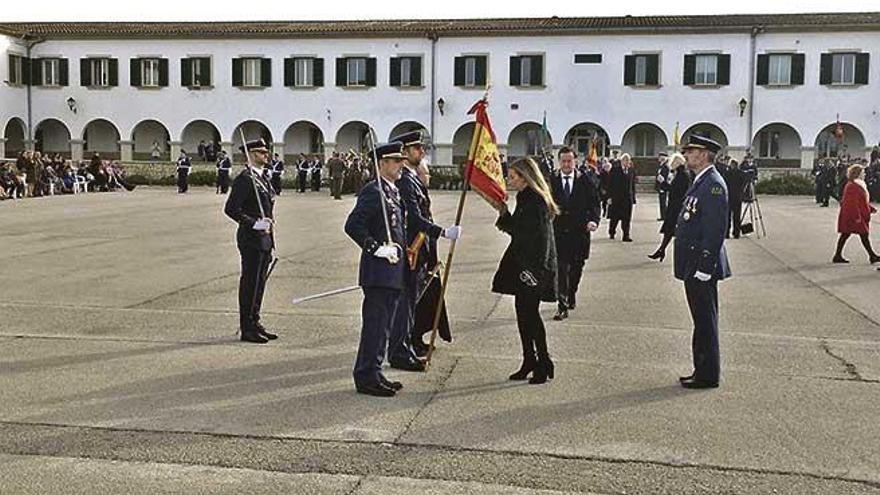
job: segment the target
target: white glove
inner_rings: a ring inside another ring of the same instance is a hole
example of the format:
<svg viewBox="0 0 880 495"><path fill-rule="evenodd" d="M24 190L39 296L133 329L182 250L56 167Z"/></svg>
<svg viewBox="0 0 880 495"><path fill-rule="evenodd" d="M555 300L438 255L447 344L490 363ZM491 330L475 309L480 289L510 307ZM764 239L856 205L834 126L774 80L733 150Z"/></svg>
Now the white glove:
<svg viewBox="0 0 880 495"><path fill-rule="evenodd" d="M271 220L266 218L262 218L254 222L253 229L259 231L268 231L271 225Z"/></svg>
<svg viewBox="0 0 880 495"><path fill-rule="evenodd" d="M665 178L661 175L658 174L657 179L657 180L659 183L663 183L665 182Z"/></svg>
<svg viewBox="0 0 880 495"><path fill-rule="evenodd" d="M587 228L590 232L595 232L598 228L598 224L592 221L588 223Z"/></svg>
<svg viewBox="0 0 880 495"><path fill-rule="evenodd" d="M708 274L698 271L694 273L694 278L695 278L702 282L706 282L710 280L711 280L712 276Z"/></svg>
<svg viewBox="0 0 880 495"><path fill-rule="evenodd" d="M373 254L374 256L387 259L391 263L393 264L397 262L399 258L397 249L391 245L381 245Z"/></svg>
<svg viewBox="0 0 880 495"><path fill-rule="evenodd" d="M456 240L460 238L462 231L461 225L455 225L444 229L442 236L446 238L452 240Z"/></svg>

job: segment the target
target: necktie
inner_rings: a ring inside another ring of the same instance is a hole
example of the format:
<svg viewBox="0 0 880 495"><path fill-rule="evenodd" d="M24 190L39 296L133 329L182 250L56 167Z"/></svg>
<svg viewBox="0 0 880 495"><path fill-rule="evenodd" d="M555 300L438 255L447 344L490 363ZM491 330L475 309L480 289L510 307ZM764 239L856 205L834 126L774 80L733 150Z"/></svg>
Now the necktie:
<svg viewBox="0 0 880 495"><path fill-rule="evenodd" d="M565 183L564 184L564 189L566 197L569 197L571 193L570 182L569 184L570 177L568 176L564 176Z"/></svg>

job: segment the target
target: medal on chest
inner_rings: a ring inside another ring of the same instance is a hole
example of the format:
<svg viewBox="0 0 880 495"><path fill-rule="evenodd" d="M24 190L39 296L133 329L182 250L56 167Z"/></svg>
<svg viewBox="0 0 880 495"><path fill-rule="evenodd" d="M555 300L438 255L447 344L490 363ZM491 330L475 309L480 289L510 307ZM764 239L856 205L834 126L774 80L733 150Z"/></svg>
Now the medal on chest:
<svg viewBox="0 0 880 495"><path fill-rule="evenodd" d="M682 217L685 221L689 221L692 217L696 215L697 211L697 204L698 198L693 196L688 196L685 201L684 206L684 211Z"/></svg>

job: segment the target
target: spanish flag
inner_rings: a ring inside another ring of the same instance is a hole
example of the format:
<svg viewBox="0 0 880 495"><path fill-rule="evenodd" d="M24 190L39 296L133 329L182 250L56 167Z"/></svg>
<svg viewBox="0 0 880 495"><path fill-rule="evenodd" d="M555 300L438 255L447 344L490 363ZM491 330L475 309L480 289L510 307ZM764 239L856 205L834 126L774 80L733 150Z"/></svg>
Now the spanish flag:
<svg viewBox="0 0 880 495"><path fill-rule="evenodd" d="M598 155L597 142L597 138L595 138L590 140L590 146L587 161L590 164L594 167L598 165Z"/></svg>
<svg viewBox="0 0 880 495"><path fill-rule="evenodd" d="M487 112L488 101L484 97L470 108L468 115L476 114L475 127L465 169L470 185L492 205L507 200L507 192L495 136Z"/></svg>

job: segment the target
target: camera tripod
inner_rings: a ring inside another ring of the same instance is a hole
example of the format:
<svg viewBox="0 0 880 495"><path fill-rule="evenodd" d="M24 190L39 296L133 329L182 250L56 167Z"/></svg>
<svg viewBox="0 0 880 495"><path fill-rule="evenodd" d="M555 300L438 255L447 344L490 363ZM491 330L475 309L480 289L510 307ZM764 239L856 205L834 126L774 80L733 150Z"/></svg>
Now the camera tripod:
<svg viewBox="0 0 880 495"><path fill-rule="evenodd" d="M742 225L741 229L744 234L755 232L758 239L759 238L767 236L766 228L763 220L763 216L755 189L755 183L750 181L746 185L743 197L743 201L746 205L742 213L741 223ZM759 228L755 227L756 220ZM746 217L750 221L745 223Z"/></svg>

